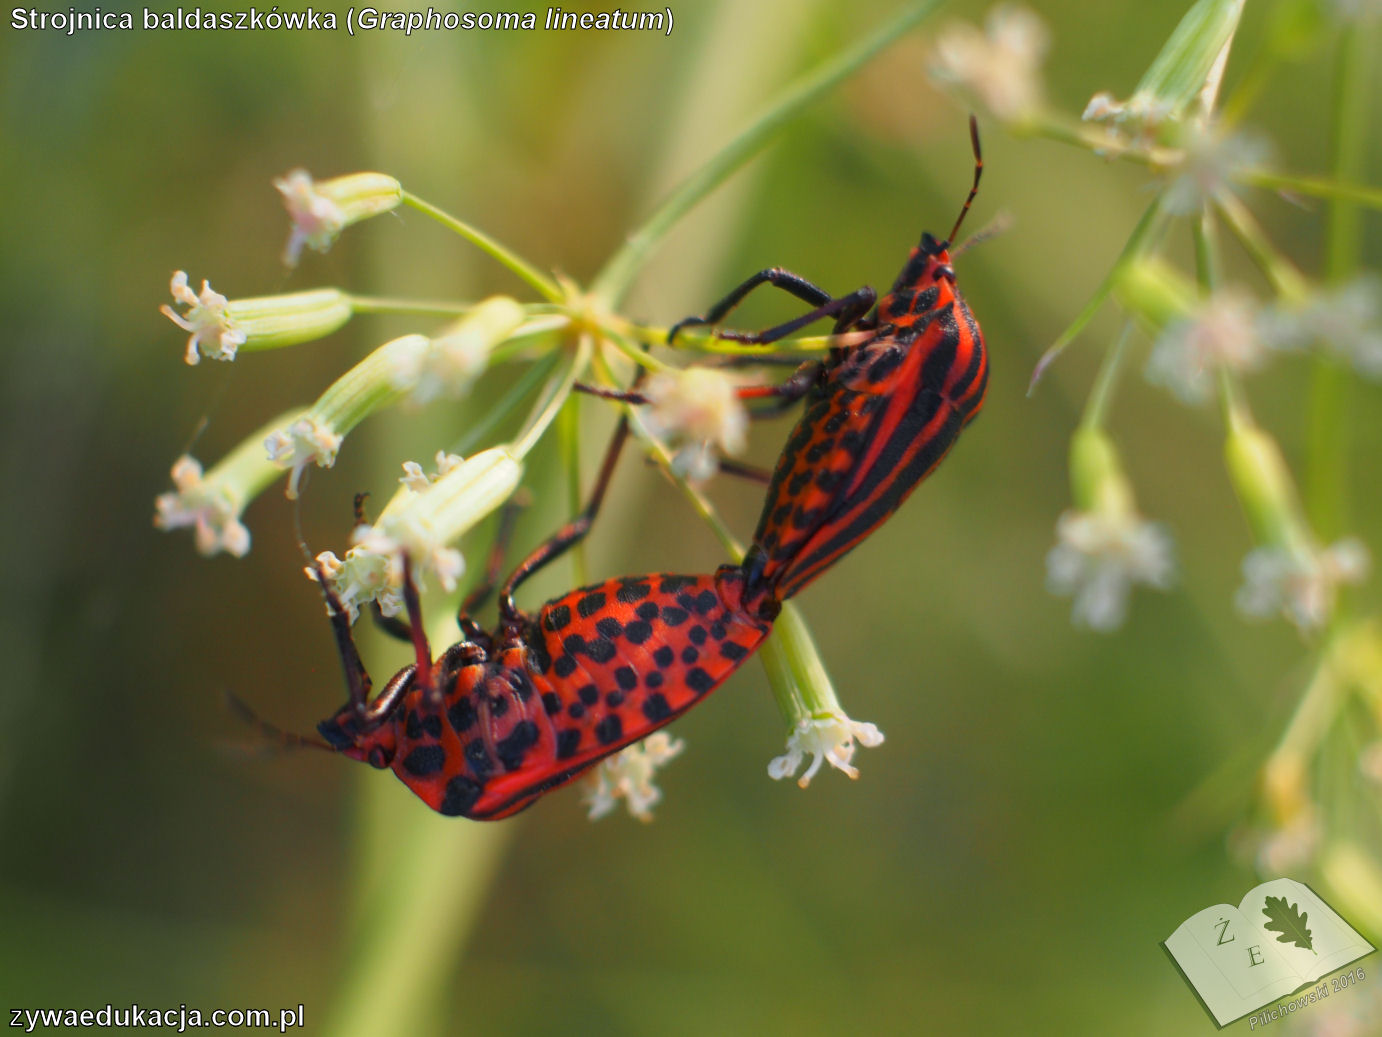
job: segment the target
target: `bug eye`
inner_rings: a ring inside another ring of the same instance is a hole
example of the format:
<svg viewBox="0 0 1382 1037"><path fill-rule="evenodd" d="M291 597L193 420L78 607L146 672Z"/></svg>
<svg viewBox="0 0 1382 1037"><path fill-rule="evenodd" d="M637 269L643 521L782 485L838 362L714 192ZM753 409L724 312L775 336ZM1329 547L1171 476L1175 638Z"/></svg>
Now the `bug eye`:
<svg viewBox="0 0 1382 1037"><path fill-rule="evenodd" d="M956 275L953 267L948 264L942 264L937 267L935 275L937 279L946 279L953 285L956 281Z"/></svg>

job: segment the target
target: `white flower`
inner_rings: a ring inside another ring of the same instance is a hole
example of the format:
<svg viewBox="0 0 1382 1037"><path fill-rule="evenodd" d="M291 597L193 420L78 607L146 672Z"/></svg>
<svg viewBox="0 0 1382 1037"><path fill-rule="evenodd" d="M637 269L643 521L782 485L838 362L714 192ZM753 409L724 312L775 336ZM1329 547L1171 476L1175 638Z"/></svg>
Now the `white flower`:
<svg viewBox="0 0 1382 1037"><path fill-rule="evenodd" d="M1256 548L1245 557L1242 566L1244 581L1234 599L1239 610L1250 617L1265 618L1281 613L1304 633L1322 628L1333 611L1338 587L1343 584L1361 584L1370 570L1370 559L1366 546L1355 538L1348 538L1322 550L1293 551L1277 545Z"/></svg>
<svg viewBox="0 0 1382 1037"><path fill-rule="evenodd" d="M352 533L352 546L341 560L328 552L318 560L354 619L360 607L377 600L384 615L395 615L403 608L402 558L407 555L414 580L421 589L434 577L446 592L454 591L465 568L462 553L447 546L505 501L514 492L522 476L522 464L506 446L484 451L463 462L451 455L438 454L439 474L434 480L427 480L418 464L407 462L402 487L372 525L358 525Z"/></svg>
<svg viewBox="0 0 1382 1037"><path fill-rule="evenodd" d="M825 761L854 780L858 778L858 770L851 765L857 743L867 747L875 747L884 741L884 734L872 723L854 721L840 712L800 719L787 740L786 753L771 760L768 766L768 775L776 781L795 775L807 755L813 758L806 771L797 781L798 786L805 789Z"/></svg>
<svg viewBox="0 0 1382 1037"><path fill-rule="evenodd" d="M661 800L661 791L652 783L656 771L684 750L684 742L673 738L661 730L650 735L644 740L600 761L584 780L583 801L588 807L588 818L593 821L605 816L615 808L619 799L624 799L630 815L643 822L652 821L651 809Z"/></svg>
<svg viewBox="0 0 1382 1037"><path fill-rule="evenodd" d="M189 289L187 272L179 270L172 276L170 289L175 301L188 307L186 314L179 314L166 303L160 307L162 313L184 330L190 332L185 358L186 364L197 365L202 354L214 359L229 361L234 359L238 348L248 338L227 313L228 299L211 289L208 281L204 280L200 297Z"/></svg>
<svg viewBox="0 0 1382 1037"><path fill-rule="evenodd" d="M701 481L713 475L717 466L717 454L740 454L746 446L748 414L737 394L735 380L722 371L704 367L691 367L673 372L661 372L650 377L642 391L650 405L643 419L649 433L658 439L678 439L683 444L673 461L677 469L693 481Z"/></svg>
<svg viewBox="0 0 1382 1037"><path fill-rule="evenodd" d="M365 549L351 548L342 560L329 550L318 554L316 561L348 614L353 624L361 608L377 600L384 615L393 616L403 610L401 560L392 543L384 544L374 541ZM306 572L310 579L317 579L316 571L309 567ZM390 548L381 552L380 547Z"/></svg>
<svg viewBox="0 0 1382 1037"><path fill-rule="evenodd" d="M317 192L311 176L304 169L294 169L282 178L273 180L273 185L281 194L292 223L291 234L283 255L284 264L290 267L296 266L303 245L307 246L318 252L325 252L346 225L346 214L333 200Z"/></svg>
<svg viewBox="0 0 1382 1037"><path fill-rule="evenodd" d="M167 530L192 525L198 552L208 556L223 550L237 557L243 557L250 548L250 533L239 519L243 504L229 488L213 479L204 479L201 465L189 455L182 455L173 466L170 472L177 491L161 494L156 500L155 526Z"/></svg>
<svg viewBox="0 0 1382 1037"><path fill-rule="evenodd" d="M1245 292L1227 289L1213 294L1189 316L1169 322L1158 338L1145 370L1146 379L1167 388L1185 403L1200 404L1209 399L1214 386L1214 374L1221 367L1237 373L1246 373L1260 366L1267 354L1259 326L1257 302Z"/></svg>
<svg viewBox="0 0 1382 1037"><path fill-rule="evenodd" d="M1166 212L1176 215L1192 215L1200 212L1205 204L1228 193L1242 170L1261 166L1270 156L1270 148L1265 138L1247 133L1238 133L1225 136L1213 129L1199 131L1191 129L1182 149L1183 159L1169 171L1172 178L1162 197L1162 207Z"/></svg>
<svg viewBox="0 0 1382 1037"><path fill-rule="evenodd" d="M1047 588L1059 596L1074 596L1072 619L1076 625L1083 625L1105 632L1119 627L1126 617L1128 596L1133 585L1140 582L1165 590L1175 576L1171 539L1161 525L1141 519L1135 512L1122 513L1066 511L1057 522L1058 543L1047 555Z"/></svg>
<svg viewBox="0 0 1382 1037"><path fill-rule="evenodd" d="M976 95L997 118L1006 121L1019 121L1032 115L1041 107L1043 94L1040 70L1049 40L1045 25L1030 9L1008 3L991 9L983 32L966 23L953 23L937 36L930 73L937 80L962 87Z"/></svg>
<svg viewBox="0 0 1382 1037"><path fill-rule="evenodd" d="M1315 342L1353 364L1360 373L1373 378L1382 377L1382 289L1374 276L1361 276L1343 285L1314 292L1303 305L1292 307L1279 304L1269 309L1262 322L1263 336L1269 346L1286 350L1302 349Z"/></svg>
<svg viewBox="0 0 1382 1037"><path fill-rule="evenodd" d="M1108 127L1113 135L1112 142L1116 150L1126 146L1149 148L1156 144L1158 131L1172 113L1172 103L1151 93L1140 91L1125 102L1119 101L1109 92L1098 92L1091 98L1081 116L1082 120L1102 124ZM1107 154L1106 149L1096 149L1096 154Z"/></svg>
<svg viewBox="0 0 1382 1037"><path fill-rule="evenodd" d="M276 430L264 440L269 459L281 468L293 470L285 492L288 499L297 499L301 474L307 465L313 463L326 468L333 466L343 438L315 418L303 417L284 429Z"/></svg>
<svg viewBox="0 0 1382 1037"><path fill-rule="evenodd" d="M415 492L422 492L438 479L463 463L463 457L440 450L435 455L437 470L429 476L417 462L407 461L402 463L405 474L399 481L402 485Z"/></svg>

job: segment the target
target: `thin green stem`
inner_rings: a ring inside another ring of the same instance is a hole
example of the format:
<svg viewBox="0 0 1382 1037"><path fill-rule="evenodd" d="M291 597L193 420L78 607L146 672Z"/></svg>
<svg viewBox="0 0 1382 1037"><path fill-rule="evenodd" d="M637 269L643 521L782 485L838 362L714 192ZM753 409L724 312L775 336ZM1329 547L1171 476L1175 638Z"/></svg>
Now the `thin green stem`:
<svg viewBox="0 0 1382 1037"><path fill-rule="evenodd" d="M555 282L543 274L534 266L477 229L410 193L404 190L403 202L432 218L472 243L511 271L551 302L561 302L564 294Z"/></svg>
<svg viewBox="0 0 1382 1037"><path fill-rule="evenodd" d="M612 308L622 300L653 250L681 217L743 165L770 140L776 132L818 98L865 64L870 58L932 13L939 5L939 0L923 0L905 6L899 15L870 36L828 60L787 88L760 116L679 186L606 264L592 283L592 294Z"/></svg>
<svg viewBox="0 0 1382 1037"><path fill-rule="evenodd" d="M1334 177L1305 176L1264 169L1245 169L1237 172L1234 178L1239 182L1265 189L1325 198L1335 201L1350 202L1374 209L1382 209L1382 189Z"/></svg>
<svg viewBox="0 0 1382 1037"><path fill-rule="evenodd" d="M1028 388L1028 395L1032 394L1046 369L1075 339L1093 319L1109 296L1125 270L1132 262L1155 242L1163 225L1161 205L1158 197L1145 211L1110 270L1085 306L1052 346L1045 351L1033 371Z"/></svg>
<svg viewBox="0 0 1382 1037"><path fill-rule="evenodd" d="M1102 362L1092 390L1085 406L1081 421L1081 427L1095 429L1103 427L1112 397L1135 325L1134 321L1129 318L1112 347L1107 352Z"/></svg>
<svg viewBox="0 0 1382 1037"><path fill-rule="evenodd" d="M560 361L560 353L552 352L544 356L530 367L483 416L457 443L453 452L465 456L477 446L486 441L498 424L515 411L524 398L528 396L540 382L549 377Z"/></svg>
<svg viewBox="0 0 1382 1037"><path fill-rule="evenodd" d="M1232 194L1224 193L1215 199L1215 207L1254 262L1263 272L1276 290L1289 302L1300 302L1308 294L1308 282L1285 255L1275 247L1242 201Z"/></svg>
<svg viewBox="0 0 1382 1037"><path fill-rule="evenodd" d="M425 316L448 318L464 316L474 310L474 304L438 301L414 300L385 297L349 295L348 298L353 311L358 314L395 314Z"/></svg>
<svg viewBox="0 0 1382 1037"><path fill-rule="evenodd" d="M1327 358L1317 356L1313 362L1307 418L1306 506L1315 530L1327 540L1337 537L1347 525L1349 512L1348 454L1351 381L1345 369ZM1345 28L1335 66L1335 91L1333 115L1333 176L1339 181L1358 181L1364 174L1371 100L1370 27L1359 23ZM1358 268L1361 244L1361 228L1358 204L1336 196L1329 207L1326 235L1326 277L1335 285L1348 279Z"/></svg>
<svg viewBox="0 0 1382 1037"><path fill-rule="evenodd" d="M588 335L583 335L564 369L550 380L547 394L538 406L513 444L512 450L516 457L525 458L556 418L570 393L574 384L589 365L593 349L593 343Z"/></svg>
<svg viewBox="0 0 1382 1037"><path fill-rule="evenodd" d="M556 428L561 467L567 478L568 514L579 515L583 504L582 495L580 444L580 395L572 392L559 412ZM570 548L568 555L575 586L582 586L588 582L588 557L585 543L582 539Z"/></svg>

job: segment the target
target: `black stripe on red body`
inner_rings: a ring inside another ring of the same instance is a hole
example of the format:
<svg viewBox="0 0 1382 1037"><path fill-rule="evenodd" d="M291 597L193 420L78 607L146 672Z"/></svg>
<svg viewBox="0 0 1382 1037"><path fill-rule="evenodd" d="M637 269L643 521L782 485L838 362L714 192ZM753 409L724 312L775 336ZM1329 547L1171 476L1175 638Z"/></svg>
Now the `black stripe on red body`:
<svg viewBox="0 0 1382 1037"><path fill-rule="evenodd" d="M784 600L792 596L879 526L940 462L963 429L983 407L988 377L987 357L980 329L955 285L948 245L925 233L887 296L879 302L872 338L840 351L827 362L821 380L811 389L803 417L793 431L776 466L746 566L755 582L752 597Z"/></svg>
<svg viewBox="0 0 1382 1037"><path fill-rule="evenodd" d="M495 639L493 646L465 642L447 651L434 667L444 693L435 705L422 687L409 687L391 716L373 730L362 734L349 705L318 727L325 739L350 757L392 769L428 805L444 814L496 820L521 811L546 792L575 779L603 759L672 721L719 686L757 649L771 629L771 621L748 614L743 607L743 574L737 567L726 566L714 575L654 574L610 580L573 591L546 604L525 628Z"/></svg>

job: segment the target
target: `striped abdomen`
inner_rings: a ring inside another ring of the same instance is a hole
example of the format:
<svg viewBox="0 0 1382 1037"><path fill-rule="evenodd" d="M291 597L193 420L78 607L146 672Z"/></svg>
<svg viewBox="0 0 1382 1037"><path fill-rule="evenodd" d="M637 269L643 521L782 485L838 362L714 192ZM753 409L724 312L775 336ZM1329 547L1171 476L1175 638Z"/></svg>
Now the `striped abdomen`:
<svg viewBox="0 0 1382 1037"><path fill-rule="evenodd" d="M736 567L723 567L718 574L690 576L658 574L617 579L576 590L544 605L528 628L486 654L474 645L460 645L445 653L435 669L445 694L437 705L420 688L410 688L389 720L370 734L354 735L346 754L391 768L428 805L444 814L494 820L518 812L549 790L573 780L601 760L670 722L726 680L759 647L772 625L742 610L743 577ZM321 728L334 745L332 726L344 730L343 711Z"/></svg>
<svg viewBox="0 0 1382 1037"><path fill-rule="evenodd" d="M989 372L980 328L948 276L949 255L942 249L920 258L914 253L892 293L879 303L878 335L848 352L811 397L778 462L754 538L758 557L745 566L761 566L761 590L781 601L792 596L880 525L936 466L983 405ZM915 281L908 279L914 265L922 270Z"/></svg>

